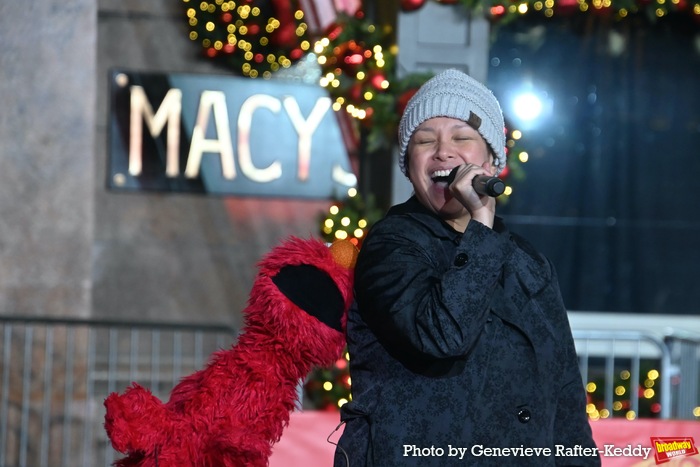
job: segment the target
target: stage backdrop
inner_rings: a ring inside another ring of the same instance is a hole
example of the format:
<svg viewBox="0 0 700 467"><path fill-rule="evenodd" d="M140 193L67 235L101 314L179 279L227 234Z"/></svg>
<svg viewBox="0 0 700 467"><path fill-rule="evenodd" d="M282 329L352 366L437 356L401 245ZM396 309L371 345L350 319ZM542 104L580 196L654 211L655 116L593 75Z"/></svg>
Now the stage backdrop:
<svg viewBox="0 0 700 467"><path fill-rule="evenodd" d="M697 444L700 440L700 422L690 421L666 421L646 419L631 421L623 419L610 419L591 423L594 438L602 453L602 467L634 466L638 467L658 465L656 460L657 450L652 448L647 458L636 457L633 449L638 447L647 448L652 446L651 438L668 438L679 440L693 438L693 446L697 452ZM342 428L334 432L339 423L339 413L315 411L293 412L289 425L279 443L275 445L270 462L270 467L302 466L307 467L332 467L335 446L326 440L336 442L342 432ZM700 466L700 455L695 454L691 456L682 456L661 464L667 466ZM632 449L631 455L624 455L625 448ZM606 450L606 445L614 445Z"/></svg>

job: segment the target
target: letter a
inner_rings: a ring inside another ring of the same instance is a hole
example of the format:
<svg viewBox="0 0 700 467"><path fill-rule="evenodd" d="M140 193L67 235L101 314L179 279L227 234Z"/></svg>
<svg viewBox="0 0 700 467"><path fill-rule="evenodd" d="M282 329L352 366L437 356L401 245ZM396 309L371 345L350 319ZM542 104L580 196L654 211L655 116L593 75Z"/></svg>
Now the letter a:
<svg viewBox="0 0 700 467"><path fill-rule="evenodd" d="M224 93L220 91L204 91L201 96L195 127L192 134L192 139L185 174L189 178L195 178L200 170L202 157L204 152L219 152L223 176L227 179L234 179L236 174L227 107ZM212 108L215 119L215 125L218 139L205 139L205 135Z"/></svg>

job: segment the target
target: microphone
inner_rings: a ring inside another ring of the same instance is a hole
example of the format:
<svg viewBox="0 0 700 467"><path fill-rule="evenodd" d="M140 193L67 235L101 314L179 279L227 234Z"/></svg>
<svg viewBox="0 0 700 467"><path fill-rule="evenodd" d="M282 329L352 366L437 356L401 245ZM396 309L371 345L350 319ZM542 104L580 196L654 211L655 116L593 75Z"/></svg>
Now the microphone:
<svg viewBox="0 0 700 467"><path fill-rule="evenodd" d="M497 197L505 191L505 184L500 178L484 175L477 175L473 180L472 185L475 191L481 195L484 195L492 197ZM448 184L451 184L454 180L459 167L458 165L457 167L453 168L447 178Z"/></svg>

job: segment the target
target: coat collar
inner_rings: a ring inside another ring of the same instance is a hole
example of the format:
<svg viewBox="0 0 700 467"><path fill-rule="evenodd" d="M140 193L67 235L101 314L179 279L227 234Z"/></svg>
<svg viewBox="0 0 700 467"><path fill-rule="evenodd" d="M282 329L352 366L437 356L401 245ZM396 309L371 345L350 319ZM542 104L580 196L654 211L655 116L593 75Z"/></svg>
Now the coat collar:
<svg viewBox="0 0 700 467"><path fill-rule="evenodd" d="M461 238L463 233L456 230L448 224L436 214L425 207L414 195L409 198L406 202L393 206L388 211L387 216L398 215L405 215L414 219L418 222L423 225L434 235L438 237L452 239L456 244ZM494 223L493 230L499 233L507 233L508 231L501 217L496 216Z"/></svg>

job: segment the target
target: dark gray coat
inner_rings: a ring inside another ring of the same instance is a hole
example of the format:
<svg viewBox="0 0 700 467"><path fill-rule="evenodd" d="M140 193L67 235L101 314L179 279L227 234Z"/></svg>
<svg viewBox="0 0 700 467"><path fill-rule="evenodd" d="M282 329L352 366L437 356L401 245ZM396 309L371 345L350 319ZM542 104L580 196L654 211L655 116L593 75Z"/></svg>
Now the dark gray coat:
<svg viewBox="0 0 700 467"><path fill-rule="evenodd" d="M498 218L493 230L473 220L464 234L458 233L414 199L392 208L384 219L373 227L361 249L356 268L356 306L351 309L348 320L348 339L353 400L341 408L341 419L346 422L334 465L357 467L480 465L600 465L585 409L586 400L567 316L552 264L524 240L508 232ZM506 456L487 456L478 448L550 448L550 455L526 456L516 452ZM591 449L593 456L572 456L578 447Z"/></svg>

